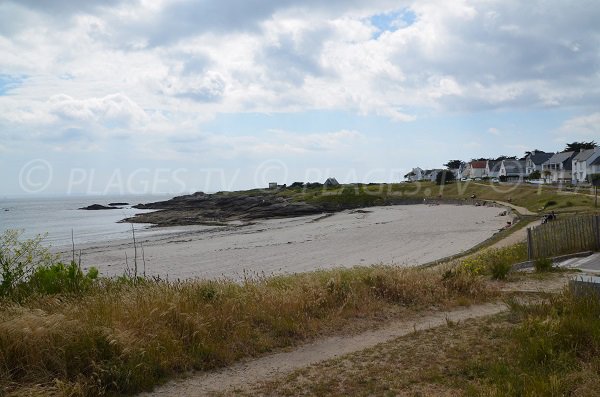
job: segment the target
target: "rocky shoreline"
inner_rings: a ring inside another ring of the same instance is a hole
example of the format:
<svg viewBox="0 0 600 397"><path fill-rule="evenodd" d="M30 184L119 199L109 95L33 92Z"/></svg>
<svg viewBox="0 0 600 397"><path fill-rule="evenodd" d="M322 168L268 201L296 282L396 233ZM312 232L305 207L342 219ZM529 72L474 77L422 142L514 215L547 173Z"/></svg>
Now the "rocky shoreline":
<svg viewBox="0 0 600 397"><path fill-rule="evenodd" d="M123 220L122 222L151 223L160 226L171 226L223 224L234 221L249 221L257 219L280 218L318 214L325 211L324 207L301 202L296 202L270 192L232 193L223 193L209 194L198 192L193 194L175 197L169 200L145 204L139 204L132 207L138 209L152 209L157 211L141 214Z"/></svg>
<svg viewBox="0 0 600 397"><path fill-rule="evenodd" d="M276 190L255 190L236 192L222 192L211 194L201 192L175 197L169 200L145 204L137 204L132 208L157 211L140 214L125 219L120 222L149 223L158 226L225 225L238 221L249 222L260 219L285 218L328 213L329 214L351 209L390 205L435 204L445 203L449 204L494 205L493 203L482 200L447 200L433 199L381 196L366 194L345 194L341 191L321 192L317 195L307 194L301 190L285 189Z"/></svg>

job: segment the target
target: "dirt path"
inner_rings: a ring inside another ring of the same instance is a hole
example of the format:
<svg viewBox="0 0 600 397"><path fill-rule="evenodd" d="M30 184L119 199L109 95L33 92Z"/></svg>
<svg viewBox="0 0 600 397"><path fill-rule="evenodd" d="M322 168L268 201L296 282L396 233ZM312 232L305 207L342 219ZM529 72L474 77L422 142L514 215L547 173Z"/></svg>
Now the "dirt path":
<svg viewBox="0 0 600 397"><path fill-rule="evenodd" d="M518 206L511 203L496 200L492 200L499 204L512 208L518 212L522 215L538 215L538 214L527 209L528 208Z"/></svg>
<svg viewBox="0 0 600 397"><path fill-rule="evenodd" d="M171 382L150 393L141 394L146 397L169 396L196 396L209 395L216 392L225 392L277 376L282 375L303 367L339 356L369 348L386 341L409 334L415 331L429 329L443 325L450 321L454 322L496 314L508 310L504 304L495 303L473 306L450 311L429 313L417 319L392 322L382 328L351 336L326 338L300 347L292 351L273 354L261 358L239 363L220 370L196 375L191 378Z"/></svg>
<svg viewBox="0 0 600 397"><path fill-rule="evenodd" d="M490 248L501 248L513 245L526 240L527 232L527 228L537 226L541 224L541 220L537 220L518 230L517 230L499 241L490 246Z"/></svg>

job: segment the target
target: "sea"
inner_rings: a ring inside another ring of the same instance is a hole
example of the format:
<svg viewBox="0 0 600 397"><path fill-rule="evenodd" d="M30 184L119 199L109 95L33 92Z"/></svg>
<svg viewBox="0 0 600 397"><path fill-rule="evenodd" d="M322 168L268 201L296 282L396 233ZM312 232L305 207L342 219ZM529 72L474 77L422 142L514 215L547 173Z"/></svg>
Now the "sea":
<svg viewBox="0 0 600 397"><path fill-rule="evenodd" d="M22 231L22 239L27 239L42 234L44 244L53 247L71 246L73 240L76 245L132 238L132 227L130 223L119 223L119 221L137 214L152 211L132 208L134 204L168 200L172 195L121 195L119 196L81 196L5 198L0 197L0 234L9 229L16 229ZM112 210L84 210L78 209L93 204L105 204L123 202L128 204ZM139 224L134 224L136 235L141 237L157 233L157 229L148 224Z"/></svg>

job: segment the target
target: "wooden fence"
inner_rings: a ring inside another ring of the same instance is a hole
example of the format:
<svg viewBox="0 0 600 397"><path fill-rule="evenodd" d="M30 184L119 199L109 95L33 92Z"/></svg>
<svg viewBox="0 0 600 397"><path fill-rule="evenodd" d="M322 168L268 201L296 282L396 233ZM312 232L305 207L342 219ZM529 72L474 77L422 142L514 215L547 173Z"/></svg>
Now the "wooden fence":
<svg viewBox="0 0 600 397"><path fill-rule="evenodd" d="M541 258L548 258L556 256L586 251L600 250L600 216L596 215L584 215L551 221L533 228L527 228L528 256L530 260Z"/></svg>

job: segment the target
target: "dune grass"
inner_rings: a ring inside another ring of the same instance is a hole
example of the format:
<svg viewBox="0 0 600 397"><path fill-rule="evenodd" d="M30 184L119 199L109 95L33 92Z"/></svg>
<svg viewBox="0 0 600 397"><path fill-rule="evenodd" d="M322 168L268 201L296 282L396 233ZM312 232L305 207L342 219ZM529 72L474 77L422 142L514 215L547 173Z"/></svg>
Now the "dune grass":
<svg viewBox="0 0 600 397"><path fill-rule="evenodd" d="M129 394L148 389L166 379L189 370L203 370L227 365L243 357L259 355L279 347L289 346L327 332L357 318L381 315L389 307L402 307L416 310L433 306L446 307L488 299L491 294L481 279L465 272L446 279L440 269L420 270L381 266L321 271L295 275L247 280L241 284L226 280L173 282L140 280L135 281L100 279L83 294L33 295L19 303L5 299L0 306L0 386L9 396L39 392L44 394L80 395Z"/></svg>
<svg viewBox="0 0 600 397"><path fill-rule="evenodd" d="M479 386L474 389L478 395L517 396L558 396L575 395L588 396L597 395L600 382L600 300L597 291L591 290L574 293L566 289L563 293L539 304L527 305L513 304L513 314L519 318L519 325L505 336L506 342L503 350L496 360L475 367L481 375Z"/></svg>
<svg viewBox="0 0 600 397"><path fill-rule="evenodd" d="M303 368L281 377L265 380L235 393L241 396L296 396L329 395L334 396L361 395L479 396L483 397L500 396L597 396L600 381L600 300L597 293L576 295L566 290L538 303L519 304L512 302L511 311L490 317L449 323L445 326L410 334L368 349Z"/></svg>

